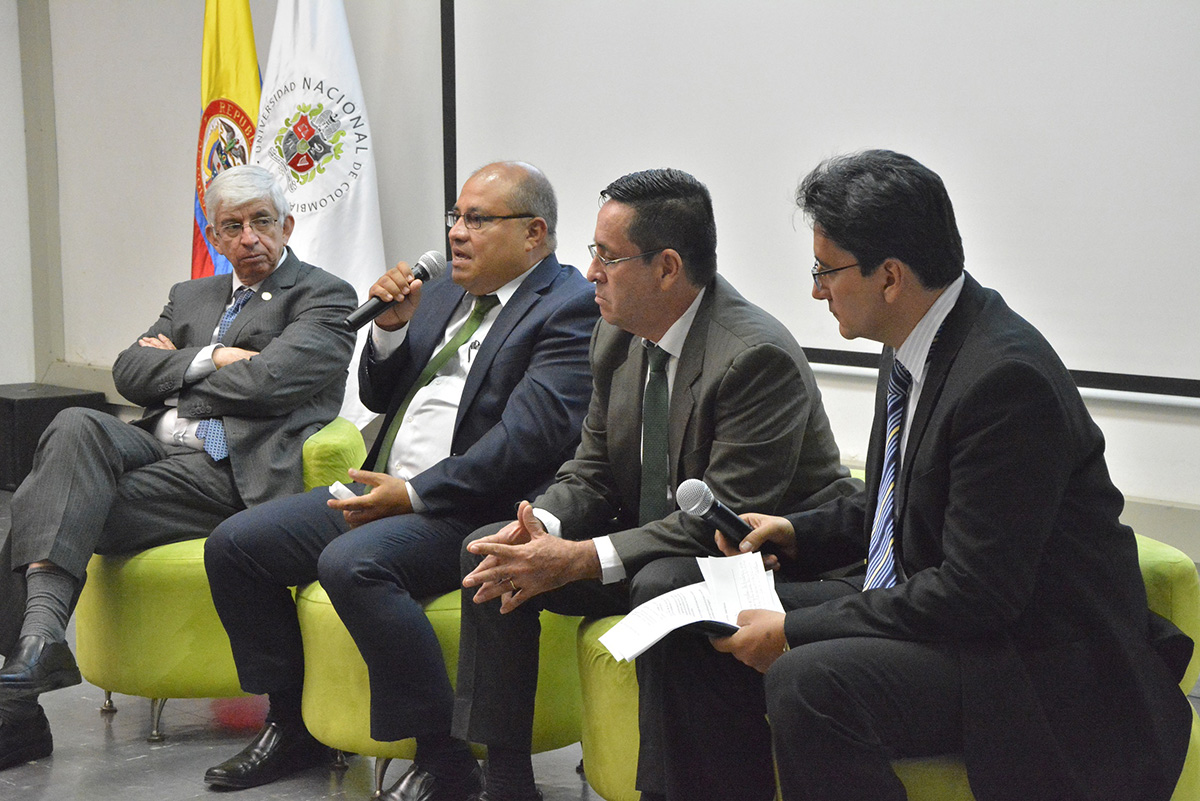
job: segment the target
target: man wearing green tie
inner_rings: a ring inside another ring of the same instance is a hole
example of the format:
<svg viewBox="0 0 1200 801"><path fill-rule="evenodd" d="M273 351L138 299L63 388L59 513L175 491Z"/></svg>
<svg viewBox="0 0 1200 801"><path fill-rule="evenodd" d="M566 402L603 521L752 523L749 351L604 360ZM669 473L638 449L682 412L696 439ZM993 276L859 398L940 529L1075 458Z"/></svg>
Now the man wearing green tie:
<svg viewBox="0 0 1200 801"><path fill-rule="evenodd" d="M205 782L230 789L261 785L320 762L322 750L300 721L300 696L304 667L297 617L288 587L320 579L368 664L371 689L371 736L381 742L417 737L420 772L405 776L384 798L425 798L423 787L438 778L464 797L479 790L479 772L466 745L449 737L452 692L436 637L417 599L453 590L459 583L458 559L462 538L480 525L510 516L516 501L549 485L555 469L574 449L592 386L586 349L597 316L591 288L578 270L555 259L556 199L546 176L531 165L509 162L484 166L466 181L455 207L447 213L453 270L424 284L403 262L376 281L369 294L395 303L374 321L360 367L360 393L365 406L384 415L383 426L362 470L352 471L354 497L339 501L323 487L239 514L215 531L207 543L206 564L217 609L230 637L243 689L271 697L267 725L244 751L206 773Z"/></svg>
<svg viewBox="0 0 1200 801"><path fill-rule="evenodd" d="M454 734L489 747L484 801L532 801L537 797L530 755L539 637L538 610L595 616L623 613L663 589L646 570L656 559L717 554L712 525L677 509L672 492L685 479L701 479L733 510L808 508L857 488L843 467L811 370L801 349L782 324L739 294L717 271L716 229L710 192L697 178L678 170L657 168L620 177L602 191L589 272L603 319L593 336L592 363L595 385L579 450L559 471L557 482L531 504L522 503L517 523L487 527L473 534L464 556L465 584ZM664 716L662 686L644 680L639 656L640 748L637 785L644 799L662 796L673 773L680 770L707 782L713 798L747 798L739 770L705 774L664 757L679 751L668 746L691 721ZM721 755L697 751L695 761L715 763ZM765 721L758 736L768 749Z"/></svg>

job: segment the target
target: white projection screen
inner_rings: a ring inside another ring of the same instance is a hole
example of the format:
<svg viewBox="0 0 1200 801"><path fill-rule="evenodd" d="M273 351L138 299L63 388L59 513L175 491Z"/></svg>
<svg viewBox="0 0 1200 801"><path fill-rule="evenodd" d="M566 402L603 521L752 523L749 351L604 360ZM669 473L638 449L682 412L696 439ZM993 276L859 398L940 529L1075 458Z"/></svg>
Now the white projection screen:
<svg viewBox="0 0 1200 801"><path fill-rule="evenodd" d="M666 165L690 171L706 183L714 196L719 235L719 269L747 296L787 323L803 346L878 352L876 343L842 340L824 306L810 298L811 235L791 200L799 178L825 156L882 146L915 156L942 176L955 204L970 272L1041 329L1073 370L1200 380L1200 337L1195 332L1200 291L1200 4L1194 1L1042 0L1038 2L783 0L454 0L457 180L491 159L518 158L540 165L558 189L560 259L585 268L599 190L625 172Z"/></svg>

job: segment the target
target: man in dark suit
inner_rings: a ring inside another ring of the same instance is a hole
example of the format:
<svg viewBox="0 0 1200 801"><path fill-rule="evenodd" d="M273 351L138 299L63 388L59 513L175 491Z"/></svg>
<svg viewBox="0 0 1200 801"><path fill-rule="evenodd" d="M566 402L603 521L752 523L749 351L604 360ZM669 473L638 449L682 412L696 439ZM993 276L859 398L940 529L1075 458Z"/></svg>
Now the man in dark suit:
<svg viewBox="0 0 1200 801"><path fill-rule="evenodd" d="M650 170L621 177L602 191L589 272L603 319L593 335L591 357L595 386L576 457L561 467L556 483L531 505L523 502L516 523L476 531L464 554L463 622L454 730L461 738L488 745L486 800L521 801L537 797L530 759L533 706L536 686L540 608L583 616L625 613L640 600L637 570L663 556L717 554L711 525L675 509L672 491L685 478L704 479L717 497L735 509L810 507L854 489L835 444L813 377L800 347L779 322L744 299L716 271L716 232L709 190L692 176L677 170ZM656 690L643 687L639 790L661 790L661 750Z"/></svg>
<svg viewBox="0 0 1200 801"><path fill-rule="evenodd" d="M361 471L352 471L358 497L334 501L324 487L235 516L217 529L207 543L206 563L216 606L229 633L243 688L271 696L268 723L246 750L206 773L205 781L223 787L254 787L315 763L319 749L301 721L300 700L304 666L297 616L289 587L319 578L367 662L371 689L371 735L380 741L417 737L417 756L412 768L384 796L388 799L426 799L450 792L465 796L479 789L478 769L465 743L450 738L452 691L437 638L418 600L459 586L458 555L463 537L484 523L510 516L517 500L546 486L576 444L591 388L586 345L597 316L591 288L577 270L555 259L556 200L550 182L533 166L509 162L486 166L468 178L448 219L453 272L423 286L402 263L371 288L371 295L399 302L376 319L360 369L361 398L370 409L386 413L381 434Z"/></svg>
<svg viewBox="0 0 1200 801"><path fill-rule="evenodd" d="M824 162L801 183L796 200L814 225L814 298L827 301L844 337L866 337L883 343L875 422L868 454L866 491L787 518L748 515L756 527L742 546L748 550L770 540L780 549L784 569L808 572L863 559L868 573L853 580L785 585L780 590L786 613L743 612L742 629L716 645L766 674L766 699L784 799L904 799L905 791L889 765L892 758L962 753L976 799L1166 800L1173 792L1188 745L1191 712L1178 686L1191 642L1149 611L1132 530L1117 522L1123 501L1106 470L1103 439L1060 359L1037 331L963 271L963 251L949 197L939 177L910 158L886 151L869 151ZM1183 639L1185 655L1170 668L1151 644L1168 635Z"/></svg>
<svg viewBox="0 0 1200 801"><path fill-rule="evenodd" d="M338 414L354 340L339 324L357 301L349 284L298 259L285 247L295 222L280 184L263 168L244 166L222 172L207 189L208 239L231 262L233 273L175 284L160 318L138 341L119 355L112 369L117 390L126 398L146 408L143 418L131 426L110 415L76 407L59 413L39 442L32 471L12 497L12 526L0 556L9 570L0 570L0 648L8 657L0 671L0 767L45 756L53 749L49 727L36 696L81 681L64 634L92 553L126 553L182 539L205 537L217 523L238 511L302 488L301 442Z"/></svg>

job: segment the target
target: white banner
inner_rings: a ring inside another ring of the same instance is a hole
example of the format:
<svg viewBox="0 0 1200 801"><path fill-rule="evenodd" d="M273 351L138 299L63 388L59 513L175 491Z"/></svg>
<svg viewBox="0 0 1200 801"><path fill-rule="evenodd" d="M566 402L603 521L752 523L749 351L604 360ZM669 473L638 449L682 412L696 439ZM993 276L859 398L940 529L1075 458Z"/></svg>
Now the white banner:
<svg viewBox="0 0 1200 801"><path fill-rule="evenodd" d="M370 286L387 268L382 239L373 141L342 0L279 0L262 92L252 161L276 172L285 183L296 224L289 243L298 257L345 279L354 286L363 301ZM369 325L360 331L341 413L361 428L374 417L358 400L357 364Z"/></svg>

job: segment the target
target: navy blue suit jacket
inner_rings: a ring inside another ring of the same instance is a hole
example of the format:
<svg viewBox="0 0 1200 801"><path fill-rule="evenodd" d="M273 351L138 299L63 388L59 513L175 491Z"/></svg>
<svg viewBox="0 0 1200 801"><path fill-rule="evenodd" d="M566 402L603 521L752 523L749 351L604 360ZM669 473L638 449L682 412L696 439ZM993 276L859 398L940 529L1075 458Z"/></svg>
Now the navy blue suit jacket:
<svg viewBox="0 0 1200 801"><path fill-rule="evenodd" d="M570 457L577 445L592 386L588 355L589 338L599 315L591 286L573 266L561 265L552 253L535 268L500 312L471 363L455 423L450 455L410 480L431 515L461 514L482 524L513 517L515 503L538 494L553 479L556 468ZM369 409L386 414L382 429L385 433L399 406L441 342L447 323L466 292L451 281L449 271L423 287L421 301L403 345L387 359L376 359L369 340L360 367L360 397ZM372 470L382 445L383 433L373 445L364 466Z"/></svg>

